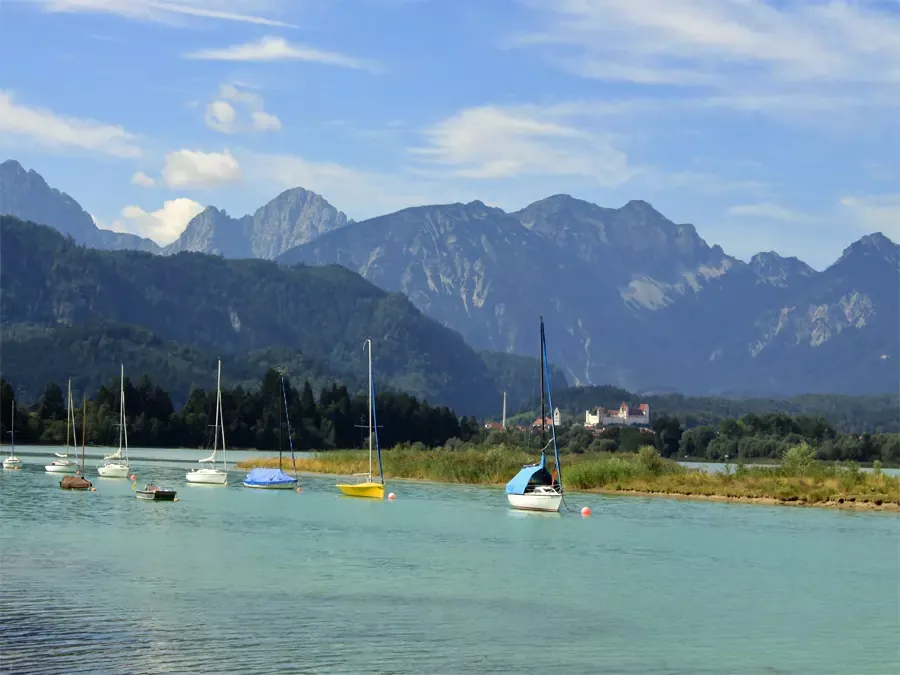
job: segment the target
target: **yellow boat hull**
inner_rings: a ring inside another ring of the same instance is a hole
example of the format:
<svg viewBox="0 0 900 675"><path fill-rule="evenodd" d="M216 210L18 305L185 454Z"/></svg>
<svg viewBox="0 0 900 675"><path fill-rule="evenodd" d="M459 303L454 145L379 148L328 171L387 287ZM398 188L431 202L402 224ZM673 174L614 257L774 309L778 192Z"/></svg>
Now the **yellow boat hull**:
<svg viewBox="0 0 900 675"><path fill-rule="evenodd" d="M337 484L338 489L346 496L357 497L380 499L384 499L384 487L381 483L369 482L363 482L365 483Z"/></svg>

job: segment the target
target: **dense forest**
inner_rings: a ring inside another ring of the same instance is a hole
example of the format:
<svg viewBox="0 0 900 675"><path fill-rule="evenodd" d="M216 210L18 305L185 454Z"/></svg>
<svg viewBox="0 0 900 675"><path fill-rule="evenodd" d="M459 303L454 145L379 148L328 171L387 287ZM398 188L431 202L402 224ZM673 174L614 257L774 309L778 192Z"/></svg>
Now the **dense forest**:
<svg viewBox="0 0 900 675"><path fill-rule="evenodd" d="M583 420L585 411L599 406L616 409L624 401L634 404L640 402L649 404L652 417L668 415L677 416L685 427L716 425L728 418L739 418L747 414L785 413L796 416L820 416L828 420L838 431L849 434L876 433L900 433L900 394L884 394L856 396L817 394L797 396L785 399L760 398L734 399L719 397L691 397L678 394L658 395L640 395L612 386L591 386L554 390L553 403L576 422ZM529 410L528 415L534 417L537 413Z"/></svg>
<svg viewBox="0 0 900 675"><path fill-rule="evenodd" d="M265 260L227 260L217 256L183 252L170 257L133 251L101 251L85 248L52 229L0 215L0 304L5 376L23 387L25 398L36 400L47 381L61 381L74 372L82 373L80 385L90 393L125 364L127 371L149 374L177 398L194 387L212 388L216 359L224 359L226 383L248 385L271 365L309 381L339 380L353 387L353 381L365 381L366 363L363 341L372 338L375 375L380 383L432 403L447 405L465 414L486 415L500 409L503 390L517 406L531 394L538 365L535 358L476 352L454 331L423 315L403 294L385 292L342 266L286 267Z"/></svg>
<svg viewBox="0 0 900 675"><path fill-rule="evenodd" d="M806 441L822 460L900 463L900 433L842 433L824 417L773 412L722 418L718 424L684 427L679 417L663 414L652 415L650 428L608 428L596 434L576 421L562 424L557 433L562 452L636 452L642 445L655 445L663 457L720 460L779 459L790 446ZM287 429L296 450L320 450L361 447L367 443L367 397L335 382L316 387L308 380L285 378L287 416L283 415L281 375L271 367L255 386L222 388L223 416L228 447L277 450L280 427L282 448L289 448ZM539 450L542 444L538 433L527 425L500 430L483 428L473 417L460 417L447 407L431 406L405 393L381 391L376 400L379 439L384 449L402 443L423 447L453 447L461 442L490 445L505 444ZM130 445L148 447L202 447L210 442L215 408L215 390L191 389L183 406L177 409L169 393L145 375L136 383L125 379L126 417ZM18 405L15 422L16 434L20 442L58 444L66 440L66 396L61 386L51 382L35 405ZM91 445L115 445L118 431L119 380L114 377L87 401L87 442ZM0 378L0 431L5 439L10 426L13 384ZM75 396L76 427L81 428L81 399Z"/></svg>
<svg viewBox="0 0 900 675"><path fill-rule="evenodd" d="M275 450L279 449L279 427L283 449L289 448L288 429L295 449L304 450L360 447L367 442L368 397L351 394L345 386L333 383L316 393L308 380L297 388L285 377L286 416L282 399L281 374L270 368L254 391L240 386L222 390L223 415L227 447ZM211 443L215 411L215 390L193 389L184 406L176 410L168 393L145 376L135 386L129 378L125 378L126 421L129 445L137 447L202 447ZM453 438L470 439L478 432L477 424L473 418L460 418L448 408L428 405L405 393L379 392L376 399L379 442L387 448L402 442L438 446ZM50 383L38 403L28 408L18 406L15 420L16 438L21 442L64 444L66 440L66 392L57 383ZM87 402L86 426L88 445L115 445L118 434L119 380L115 377ZM3 378L0 382L0 431L5 439L11 423L13 386ZM82 399L76 399L75 404L77 435L81 437Z"/></svg>

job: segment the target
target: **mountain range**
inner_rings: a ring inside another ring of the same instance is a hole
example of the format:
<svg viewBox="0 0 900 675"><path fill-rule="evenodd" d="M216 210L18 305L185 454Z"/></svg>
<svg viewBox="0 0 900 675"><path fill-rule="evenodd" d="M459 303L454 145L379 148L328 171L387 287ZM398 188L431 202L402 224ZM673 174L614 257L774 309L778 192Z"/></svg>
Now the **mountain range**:
<svg viewBox="0 0 900 675"><path fill-rule="evenodd" d="M143 248L165 254L194 250L233 258L272 258L285 269L296 264L343 266L390 293L403 293L420 311L457 332L476 350L533 356L535 352L534 325L538 313L546 317L550 358L573 384L610 384L636 391L678 391L694 394L782 396L803 393L888 393L898 391L900 304L900 247L882 234L869 234L852 243L836 262L820 273L799 260L764 251L746 263L705 242L691 224L675 224L644 201L632 201L615 210L564 195L554 195L510 214L479 202L416 207L354 223L319 196L299 188L282 193L251 216L235 219L211 207L193 219L178 240L164 249L153 249L138 239L98 246L86 225L78 230L65 219L84 212L69 196L52 190L33 171L31 180L8 182L6 175L26 173L13 161L18 170L0 171L0 211L50 224L86 245L101 248ZM37 207L32 183L44 185L44 205Z"/></svg>

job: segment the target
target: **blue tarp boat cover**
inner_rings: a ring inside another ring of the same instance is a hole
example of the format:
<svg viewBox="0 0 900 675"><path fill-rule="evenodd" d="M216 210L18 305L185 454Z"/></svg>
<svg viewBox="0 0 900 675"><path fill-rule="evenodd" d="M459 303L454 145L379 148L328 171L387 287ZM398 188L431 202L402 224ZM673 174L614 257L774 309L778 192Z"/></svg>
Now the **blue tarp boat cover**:
<svg viewBox="0 0 900 675"><path fill-rule="evenodd" d="M506 494L524 494L531 478L536 474L546 470L546 459L543 451L540 462L530 465L526 465L506 484Z"/></svg>
<svg viewBox="0 0 900 675"><path fill-rule="evenodd" d="M255 468L246 476L243 483L253 485L268 485L290 483L296 482L296 479L286 474L280 469Z"/></svg>

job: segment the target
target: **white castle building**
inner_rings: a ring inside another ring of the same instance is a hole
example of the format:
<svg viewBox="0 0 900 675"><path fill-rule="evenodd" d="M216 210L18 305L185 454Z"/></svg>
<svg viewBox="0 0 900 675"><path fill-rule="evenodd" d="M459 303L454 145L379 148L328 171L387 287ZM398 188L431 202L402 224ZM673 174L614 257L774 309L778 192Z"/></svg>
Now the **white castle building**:
<svg viewBox="0 0 900 675"><path fill-rule="evenodd" d="M593 428L611 426L632 426L645 427L650 425L649 405L643 402L636 407L630 407L623 401L618 410L611 410L600 407L585 412L584 428Z"/></svg>

